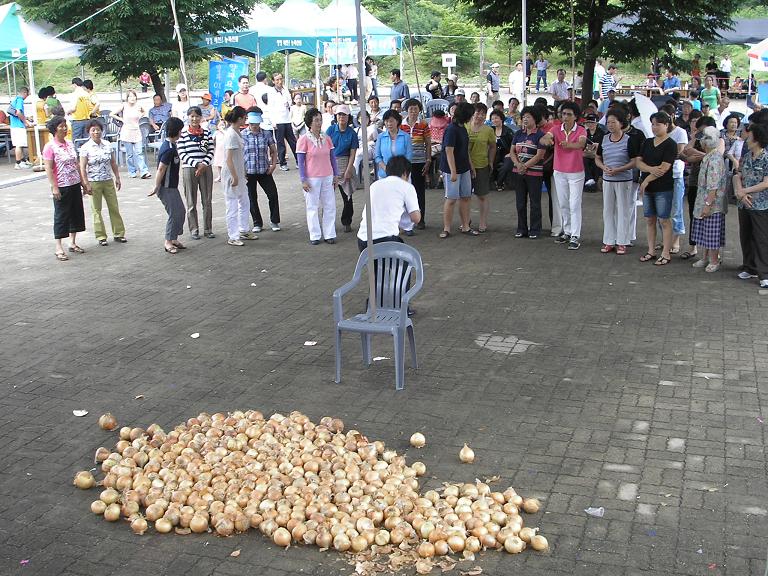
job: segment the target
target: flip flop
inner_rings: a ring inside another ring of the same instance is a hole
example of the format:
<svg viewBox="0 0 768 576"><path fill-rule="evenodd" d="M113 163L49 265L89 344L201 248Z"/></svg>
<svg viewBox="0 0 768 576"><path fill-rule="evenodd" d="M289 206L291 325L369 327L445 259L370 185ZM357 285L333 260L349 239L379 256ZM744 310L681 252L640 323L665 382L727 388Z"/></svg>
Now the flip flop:
<svg viewBox="0 0 768 576"><path fill-rule="evenodd" d="M68 248L69 252L78 253L83 253L86 251L77 245L73 245Z"/></svg>
<svg viewBox="0 0 768 576"><path fill-rule="evenodd" d="M440 232L439 237L439 238L443 239L447 238L452 234L449 232L444 230Z"/></svg>
<svg viewBox="0 0 768 576"><path fill-rule="evenodd" d="M638 259L642 262L647 262L656 258L656 255L648 252L646 252L646 253Z"/></svg>
<svg viewBox="0 0 768 576"><path fill-rule="evenodd" d="M655 266L661 266L669 264L671 261L671 259L662 256L657 260L654 263Z"/></svg>
<svg viewBox="0 0 768 576"><path fill-rule="evenodd" d="M177 254L178 250L177 251L177 247L173 246L170 249L166 247L165 250L165 252L172 254Z"/></svg>
<svg viewBox="0 0 768 576"><path fill-rule="evenodd" d="M685 251L680 255L680 259L687 260L697 255L697 252L693 252Z"/></svg>
<svg viewBox="0 0 768 576"><path fill-rule="evenodd" d="M671 249L670 250L670 254L677 254L681 251L680 250L678 247L677 249L673 248Z"/></svg>
<svg viewBox="0 0 768 576"><path fill-rule="evenodd" d="M56 252L55 255L58 261L65 261L69 260L69 258L65 253L61 252Z"/></svg>
<svg viewBox="0 0 768 576"><path fill-rule="evenodd" d="M467 230L460 229L460 233L473 236L478 236L479 234L480 233L476 230L471 228L465 229Z"/></svg>

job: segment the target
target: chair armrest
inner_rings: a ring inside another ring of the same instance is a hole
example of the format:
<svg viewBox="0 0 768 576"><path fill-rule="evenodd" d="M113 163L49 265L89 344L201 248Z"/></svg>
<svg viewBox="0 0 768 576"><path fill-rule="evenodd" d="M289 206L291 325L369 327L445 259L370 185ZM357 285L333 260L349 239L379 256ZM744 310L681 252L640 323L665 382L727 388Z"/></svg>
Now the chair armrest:
<svg viewBox="0 0 768 576"><path fill-rule="evenodd" d="M333 296L334 320L337 322L343 319L343 312L342 297L351 291L359 283L360 277L356 277L334 291Z"/></svg>
<svg viewBox="0 0 768 576"><path fill-rule="evenodd" d="M417 279L414 283L403 295L401 299L400 317L399 321L400 325L404 327L408 317L407 313L410 303L411 298L417 294L421 289L423 285L423 273L420 273Z"/></svg>

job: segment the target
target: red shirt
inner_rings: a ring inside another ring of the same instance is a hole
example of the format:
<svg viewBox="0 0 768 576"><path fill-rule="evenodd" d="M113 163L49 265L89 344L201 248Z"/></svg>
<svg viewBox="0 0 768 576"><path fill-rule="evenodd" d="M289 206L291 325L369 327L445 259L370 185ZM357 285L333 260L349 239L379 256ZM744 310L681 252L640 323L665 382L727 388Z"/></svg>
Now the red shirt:
<svg viewBox="0 0 768 576"><path fill-rule="evenodd" d="M576 173L584 171L583 156L583 149L575 148L562 148L561 143L566 142L573 144L577 142L582 136L586 138L587 134L585 128L575 123L570 132L566 132L563 123L559 126L554 126L548 130L553 135L554 145L554 162L553 167L555 171L567 173Z"/></svg>

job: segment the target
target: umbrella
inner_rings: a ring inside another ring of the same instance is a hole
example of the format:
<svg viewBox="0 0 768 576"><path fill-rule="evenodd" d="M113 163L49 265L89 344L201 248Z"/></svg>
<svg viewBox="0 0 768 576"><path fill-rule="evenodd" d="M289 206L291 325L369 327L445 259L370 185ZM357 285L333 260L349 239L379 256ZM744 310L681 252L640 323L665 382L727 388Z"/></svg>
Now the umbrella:
<svg viewBox="0 0 768 576"><path fill-rule="evenodd" d="M756 44L748 50L747 54L750 60L755 60L764 62L768 62L768 37L766 39Z"/></svg>
<svg viewBox="0 0 768 576"><path fill-rule="evenodd" d="M658 111L658 109L651 99L644 95L636 91L634 94L635 99L635 103L638 109L641 122L641 127L647 138L653 137L653 133L651 127L651 123L650 116Z"/></svg>
<svg viewBox="0 0 768 576"><path fill-rule="evenodd" d="M11 63L18 61L27 61L31 96L34 104L37 92L34 85L33 61L60 59L79 56L82 46L61 40L48 29L47 25L27 22L22 15L20 6L13 2L0 7L0 62L8 62L5 66L6 72ZM40 126L35 126L35 139L38 150L39 163L42 164L42 154L40 148L39 132Z"/></svg>

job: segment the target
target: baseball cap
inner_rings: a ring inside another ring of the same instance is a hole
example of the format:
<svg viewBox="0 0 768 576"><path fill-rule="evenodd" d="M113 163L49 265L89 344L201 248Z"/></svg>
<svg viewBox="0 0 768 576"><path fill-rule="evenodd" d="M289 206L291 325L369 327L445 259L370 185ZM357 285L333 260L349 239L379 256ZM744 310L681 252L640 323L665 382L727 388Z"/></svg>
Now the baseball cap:
<svg viewBox="0 0 768 576"><path fill-rule="evenodd" d="M464 96L466 95L464 90L462 89L458 89L455 91L455 95L460 95Z"/></svg>
<svg viewBox="0 0 768 576"><path fill-rule="evenodd" d="M515 66L520 65L524 64L523 63L522 61L518 60L517 62L516 60Z"/></svg>
<svg viewBox="0 0 768 576"><path fill-rule="evenodd" d="M491 68L499 68L500 66L500 64L498 63L493 63L491 66Z"/></svg>
<svg viewBox="0 0 768 576"><path fill-rule="evenodd" d="M181 91L182 90L188 91L186 84L180 83L176 85L176 91L177 93Z"/></svg>
<svg viewBox="0 0 768 576"><path fill-rule="evenodd" d="M334 114L341 114L350 115L350 107L344 104L340 104L334 107Z"/></svg>
<svg viewBox="0 0 768 576"><path fill-rule="evenodd" d="M201 99L205 100L212 101L213 99L211 94L207 92L202 95L201 94Z"/></svg>
<svg viewBox="0 0 768 576"><path fill-rule="evenodd" d="M448 77L448 79L455 82L456 80L457 82L458 76L455 74L450 74Z"/></svg>
<svg viewBox="0 0 768 576"><path fill-rule="evenodd" d="M249 112L247 115L247 120L249 124L258 124L262 123L263 118L262 114L255 112Z"/></svg>
<svg viewBox="0 0 768 576"><path fill-rule="evenodd" d="M590 114L585 115L585 121L588 122L596 122L598 119L597 115L593 113L588 113Z"/></svg>

